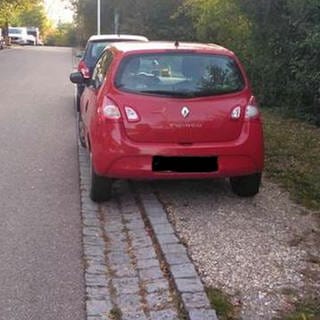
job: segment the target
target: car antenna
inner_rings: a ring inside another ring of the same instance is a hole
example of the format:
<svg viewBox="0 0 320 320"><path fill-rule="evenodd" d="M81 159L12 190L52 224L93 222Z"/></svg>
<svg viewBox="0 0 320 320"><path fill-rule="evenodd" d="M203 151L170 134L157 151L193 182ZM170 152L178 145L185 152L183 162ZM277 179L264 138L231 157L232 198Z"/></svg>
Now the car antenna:
<svg viewBox="0 0 320 320"><path fill-rule="evenodd" d="M179 41L177 39L174 44L176 48L177 50L179 46Z"/></svg>

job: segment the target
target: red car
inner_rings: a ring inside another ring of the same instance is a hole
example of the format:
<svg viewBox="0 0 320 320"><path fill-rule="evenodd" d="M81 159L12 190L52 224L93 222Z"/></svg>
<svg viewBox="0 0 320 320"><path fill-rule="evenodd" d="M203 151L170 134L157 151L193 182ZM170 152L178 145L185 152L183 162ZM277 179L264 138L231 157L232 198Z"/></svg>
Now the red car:
<svg viewBox="0 0 320 320"><path fill-rule="evenodd" d="M229 177L232 189L239 196L254 196L259 190L264 162L264 147L262 125L257 103L242 65L232 52L222 47L212 44L161 42L129 43L114 43L105 50L95 66L91 79L85 80L80 72L75 72L70 75L70 80L77 84L86 84L80 103L79 128L80 143L87 148L90 154L91 176L91 199L98 202L107 200L111 195L113 179L192 179Z"/></svg>

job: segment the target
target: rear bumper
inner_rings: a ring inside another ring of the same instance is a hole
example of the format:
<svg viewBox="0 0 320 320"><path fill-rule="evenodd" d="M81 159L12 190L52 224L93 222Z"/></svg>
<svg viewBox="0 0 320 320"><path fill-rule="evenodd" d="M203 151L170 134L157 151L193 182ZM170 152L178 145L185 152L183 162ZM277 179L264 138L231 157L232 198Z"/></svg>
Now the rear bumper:
<svg viewBox="0 0 320 320"><path fill-rule="evenodd" d="M113 125L107 131L106 127L101 135L97 129L95 136L91 138L91 146L93 157L93 165L97 174L113 178L136 179L193 179L226 177L246 175L258 172L262 172L264 165L264 149L262 127L260 122L245 123L242 133L237 140L231 142L221 143L205 143L188 145L170 144L135 143L129 140L121 129L121 125L117 123L118 129ZM217 169L213 172L192 172L152 171L153 156L174 157L217 157Z"/></svg>

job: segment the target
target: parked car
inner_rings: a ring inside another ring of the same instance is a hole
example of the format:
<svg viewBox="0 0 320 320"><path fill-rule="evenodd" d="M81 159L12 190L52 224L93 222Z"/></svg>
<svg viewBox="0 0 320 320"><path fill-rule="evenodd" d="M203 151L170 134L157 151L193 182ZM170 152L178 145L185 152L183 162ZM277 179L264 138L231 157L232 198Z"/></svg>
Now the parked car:
<svg viewBox="0 0 320 320"><path fill-rule="evenodd" d="M89 79L90 78L96 62L104 48L111 43L115 42L124 41L149 41L146 37L138 35L129 35L123 34L119 35L115 34L106 34L104 35L94 35L89 38L86 45L84 53L78 65L78 71L80 71L85 79ZM80 97L84 89L84 85L81 84L77 86L77 96L76 101L77 109L79 112L80 101Z"/></svg>
<svg viewBox="0 0 320 320"><path fill-rule="evenodd" d="M111 195L113 179L193 179L229 177L232 189L239 196L254 196L259 190L264 163L264 145L262 125L259 110L243 67L234 53L222 47L212 44L156 42L144 43L115 43L106 48L97 63L91 78L87 83L81 98L79 120L79 134L81 144L87 148L90 155L91 177L90 196L93 201L106 201ZM70 75L70 79L73 83L84 85L87 81L81 72L75 72Z"/></svg>
<svg viewBox="0 0 320 320"><path fill-rule="evenodd" d="M31 43L29 44L36 45L42 45L42 42L40 36L40 32L38 27L27 27L27 33L30 37L29 38Z"/></svg>
<svg viewBox="0 0 320 320"><path fill-rule="evenodd" d="M0 50L4 48L4 38L2 33L2 29L0 27Z"/></svg>
<svg viewBox="0 0 320 320"><path fill-rule="evenodd" d="M34 36L27 33L27 28L25 27L9 27L8 32L9 37L12 44L27 45L34 45L36 44L36 40Z"/></svg>

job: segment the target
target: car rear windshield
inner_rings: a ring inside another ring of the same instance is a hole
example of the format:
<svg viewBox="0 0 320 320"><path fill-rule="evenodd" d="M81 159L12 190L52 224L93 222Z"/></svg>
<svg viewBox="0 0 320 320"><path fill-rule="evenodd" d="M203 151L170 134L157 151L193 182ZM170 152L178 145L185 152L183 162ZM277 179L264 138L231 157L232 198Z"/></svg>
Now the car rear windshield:
<svg viewBox="0 0 320 320"><path fill-rule="evenodd" d="M161 95L175 97L199 97L231 93L240 91L244 88L245 84L242 74L235 60L227 56L211 54L189 53L161 53L159 54L147 54L131 55L125 58L120 65L116 76L115 85L119 90L142 94Z"/></svg>

